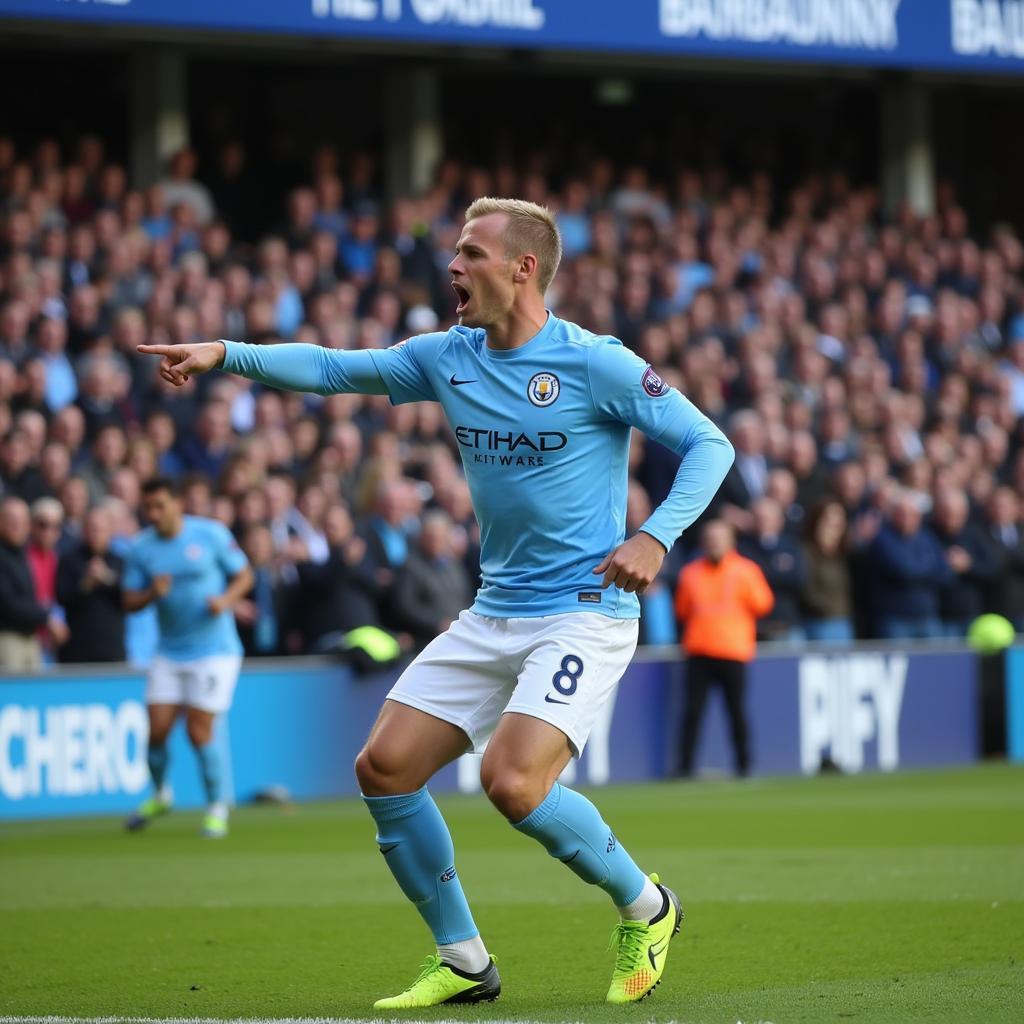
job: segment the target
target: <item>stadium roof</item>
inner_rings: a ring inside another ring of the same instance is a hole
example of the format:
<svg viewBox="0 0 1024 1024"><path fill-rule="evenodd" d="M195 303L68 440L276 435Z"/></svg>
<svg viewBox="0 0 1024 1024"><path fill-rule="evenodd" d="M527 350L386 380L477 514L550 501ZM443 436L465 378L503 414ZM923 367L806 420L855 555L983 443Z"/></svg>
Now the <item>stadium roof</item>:
<svg viewBox="0 0 1024 1024"><path fill-rule="evenodd" d="M846 65L868 67L1002 73L1024 73L1024 5L1017 0L635 0L629 4L614 0L216 0L0 0L0 17L69 28L85 22L161 32L168 29L239 34L268 33L313 39L339 39L470 47L522 47L532 49Z"/></svg>

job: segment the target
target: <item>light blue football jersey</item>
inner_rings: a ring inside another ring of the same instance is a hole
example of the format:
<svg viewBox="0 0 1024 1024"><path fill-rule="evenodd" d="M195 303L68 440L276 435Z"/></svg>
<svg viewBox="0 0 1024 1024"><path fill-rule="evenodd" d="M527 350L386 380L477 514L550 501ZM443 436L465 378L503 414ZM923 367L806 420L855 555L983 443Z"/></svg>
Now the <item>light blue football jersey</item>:
<svg viewBox="0 0 1024 1024"><path fill-rule="evenodd" d="M131 591L148 588L155 576L167 574L173 578L168 594L155 602L159 627L157 653L176 661L189 661L218 654L241 654L243 650L231 610L214 616L207 608L207 600L224 592L230 580L247 565L247 559L226 527L214 520L185 515L181 531L172 538L163 538L152 528L145 529L134 539L126 558L121 586Z"/></svg>
<svg viewBox="0 0 1024 1024"><path fill-rule="evenodd" d="M489 348L484 330L456 326L446 332L416 336L389 349L347 352L302 345L264 347L227 342L224 369L275 385L325 394L344 391L388 393L393 402L440 401L458 444L481 533L482 584L472 610L501 619L591 610L615 618L638 618L639 600L613 586L603 591L593 570L624 538L631 426L684 455L672 493L642 528L668 548L708 505L733 460L732 446L716 426L615 338L598 336L550 314L542 330L527 343L510 351Z"/></svg>

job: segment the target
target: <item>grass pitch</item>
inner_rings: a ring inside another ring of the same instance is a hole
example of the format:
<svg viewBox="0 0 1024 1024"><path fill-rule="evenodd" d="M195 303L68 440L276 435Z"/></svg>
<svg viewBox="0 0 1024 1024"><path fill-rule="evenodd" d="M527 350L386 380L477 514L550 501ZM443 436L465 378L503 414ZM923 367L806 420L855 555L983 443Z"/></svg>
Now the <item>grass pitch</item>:
<svg viewBox="0 0 1024 1024"><path fill-rule="evenodd" d="M674 941L664 982L651 998L635 1007L611 1008L602 1003L613 961L605 946L616 917L602 892L586 886L500 819L481 797L439 799L455 837L460 874L487 943L498 956L505 990L496 1004L390 1014L381 1019L636 1022L809 1022L1024 1021L1024 767L990 766L965 771L885 776L614 787L592 793L616 833L646 870L656 870L682 897L687 916L681 937ZM404 988L431 947L428 932L397 890L373 842L373 826L360 802L247 809L236 812L227 842L199 841L197 813L163 819L143 834L127 835L112 818L0 825L0 1019L35 1015L273 1019L311 1017L373 1020L372 999Z"/></svg>

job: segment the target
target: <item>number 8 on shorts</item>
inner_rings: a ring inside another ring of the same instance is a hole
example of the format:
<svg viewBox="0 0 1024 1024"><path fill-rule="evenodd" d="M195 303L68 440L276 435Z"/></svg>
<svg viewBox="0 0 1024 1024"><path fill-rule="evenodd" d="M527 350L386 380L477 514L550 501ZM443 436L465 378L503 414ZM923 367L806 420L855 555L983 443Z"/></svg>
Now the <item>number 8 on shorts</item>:
<svg viewBox="0 0 1024 1024"><path fill-rule="evenodd" d="M562 658L560 670L552 676L552 684L557 691L566 696L571 696L576 692L580 677L583 671L583 662L578 656L570 654Z"/></svg>

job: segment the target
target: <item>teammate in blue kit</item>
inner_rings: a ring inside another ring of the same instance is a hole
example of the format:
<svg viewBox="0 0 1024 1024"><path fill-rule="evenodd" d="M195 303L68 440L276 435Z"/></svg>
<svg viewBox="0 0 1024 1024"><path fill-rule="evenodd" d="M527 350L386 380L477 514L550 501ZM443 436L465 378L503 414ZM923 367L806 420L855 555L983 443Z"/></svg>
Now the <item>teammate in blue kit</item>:
<svg viewBox="0 0 1024 1024"><path fill-rule="evenodd" d="M386 350L338 351L307 345L253 346L226 341L176 346L140 346L140 351L162 356L161 373L170 384L218 367L276 387L330 394L340 392L388 394L393 402L440 401L458 442L481 533L482 585L473 606L425 649L395 684L355 765L361 791L377 826L377 842L399 885L430 927L437 948L408 990L374 1004L380 1010L495 999L500 990L499 975L476 927L454 866L453 840L425 784L444 764L487 742L480 775L487 796L517 830L536 840L577 875L607 892L619 911L616 962L607 999L615 1004L640 1000L661 980L670 941L683 918L676 895L640 869L590 800L556 781L571 757L580 755L599 710L610 698L637 645L638 594L655 578L668 549L709 503L734 459L730 443L712 423L615 338L597 336L546 311L543 298L560 261L561 242L550 211L525 201L484 198L472 203L450 268L460 324L446 332L417 336ZM668 497L634 536L624 540L630 428L677 451L683 460Z"/></svg>
<svg viewBox="0 0 1024 1024"><path fill-rule="evenodd" d="M143 510L150 526L136 537L127 557L122 578L123 602L127 611L136 611L155 602L161 639L149 670L146 697L149 718L148 761L155 791L126 822L128 830L138 830L171 809L171 795L165 779L168 766L167 738L178 716L184 712L188 734L198 758L208 805L200 834L209 838L223 838L228 832L228 811L220 789L223 773L219 752L212 738L216 716L229 711L242 660L242 648L230 609L252 587L253 577L246 558L225 526L216 521L183 515L182 504L171 481L157 477L143 486Z"/></svg>

